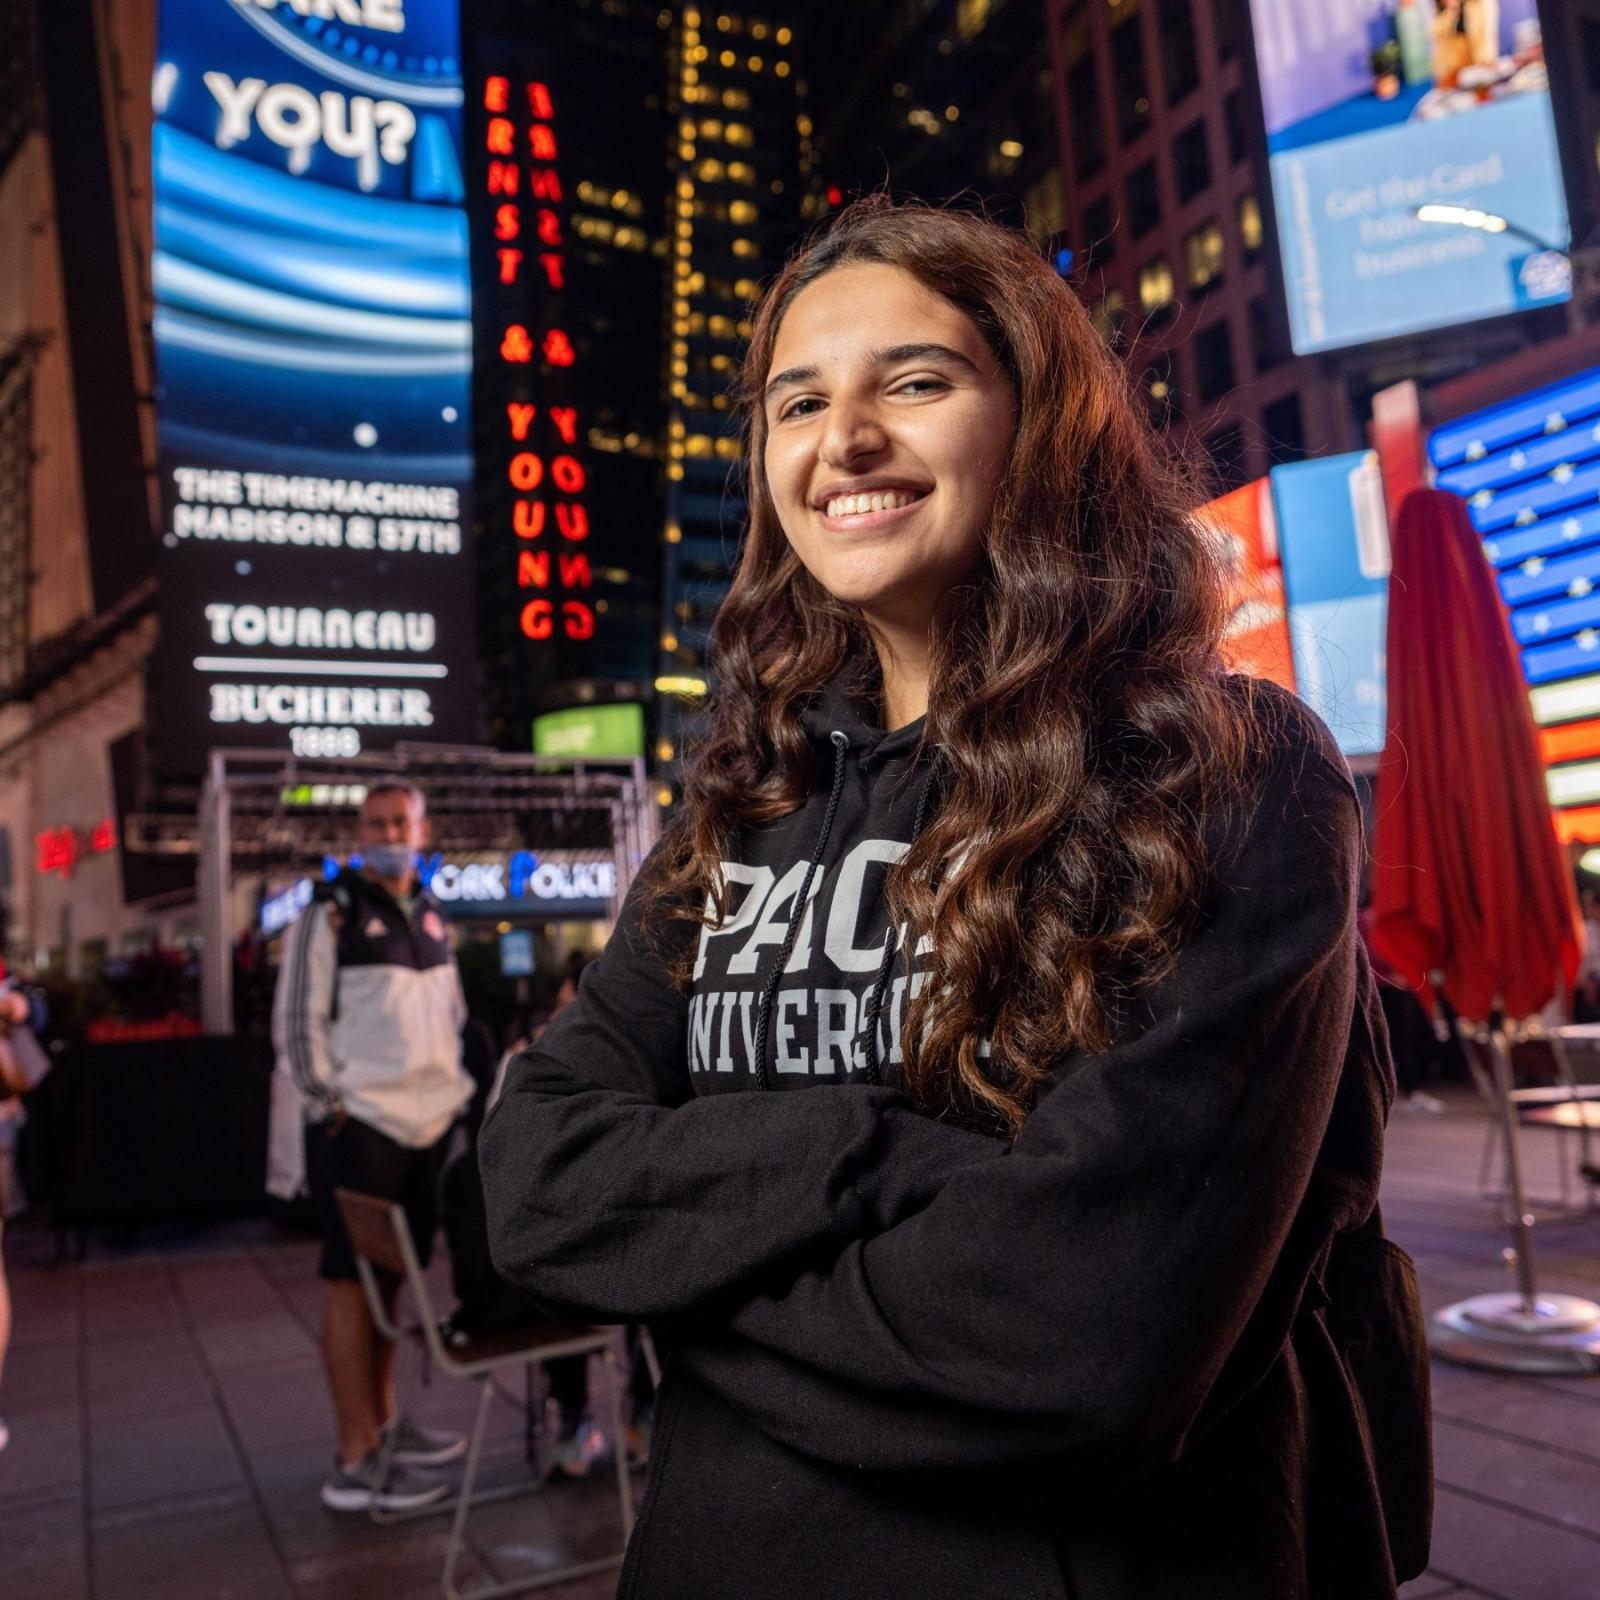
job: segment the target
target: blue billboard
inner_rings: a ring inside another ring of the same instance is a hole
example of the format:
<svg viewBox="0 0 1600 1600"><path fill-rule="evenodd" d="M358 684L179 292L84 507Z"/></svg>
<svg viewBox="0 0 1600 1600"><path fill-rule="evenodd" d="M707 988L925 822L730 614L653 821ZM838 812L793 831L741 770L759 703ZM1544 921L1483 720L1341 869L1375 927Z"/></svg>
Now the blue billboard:
<svg viewBox="0 0 1600 1600"><path fill-rule="evenodd" d="M477 736L469 519L471 331L457 0L161 0L154 92L154 280L163 543L160 578L162 641L153 725L163 766L193 770L209 746L268 745L302 756L345 756L411 739L465 741Z"/></svg>
<svg viewBox="0 0 1600 1600"><path fill-rule="evenodd" d="M1536 0L1482 0L1469 6L1413 0L1251 0L1269 160L1293 347L1304 355L1563 302L1570 297L1569 229Z"/></svg>
<svg viewBox="0 0 1600 1600"><path fill-rule="evenodd" d="M1600 370L1591 370L1441 426L1431 435L1428 448L1439 486L1464 497L1495 573L1529 685L1541 686L1600 673L1600 462Z"/></svg>
<svg viewBox="0 0 1600 1600"><path fill-rule="evenodd" d="M1386 635L1390 544L1382 481L1375 452L1357 452L1274 467L1270 479L1283 566L1286 603L1297 690L1329 726L1346 756L1362 756L1380 753L1386 736Z"/></svg>

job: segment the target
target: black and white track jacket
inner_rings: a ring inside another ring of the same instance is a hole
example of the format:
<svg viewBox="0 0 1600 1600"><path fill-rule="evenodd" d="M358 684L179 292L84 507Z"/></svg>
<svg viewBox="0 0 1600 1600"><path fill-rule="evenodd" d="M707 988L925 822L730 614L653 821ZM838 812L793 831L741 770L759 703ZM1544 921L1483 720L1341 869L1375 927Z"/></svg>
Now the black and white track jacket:
<svg viewBox="0 0 1600 1600"><path fill-rule="evenodd" d="M269 1191L290 1198L301 1186L300 1124L343 1111L409 1148L425 1148L440 1139L471 1097L472 1084L461 1063L460 1035L467 1011L443 913L429 895L419 895L408 913L378 884L358 871L347 870L321 889L303 915L287 930L272 1022L277 1053Z"/></svg>

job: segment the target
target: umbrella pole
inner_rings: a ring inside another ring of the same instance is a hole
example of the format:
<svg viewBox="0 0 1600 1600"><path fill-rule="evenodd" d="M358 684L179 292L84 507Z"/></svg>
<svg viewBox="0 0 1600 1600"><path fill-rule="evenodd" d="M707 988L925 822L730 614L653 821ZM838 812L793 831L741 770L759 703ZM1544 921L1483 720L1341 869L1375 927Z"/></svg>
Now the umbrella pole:
<svg viewBox="0 0 1600 1600"><path fill-rule="evenodd" d="M1527 1208L1521 1169L1517 1120L1512 1096L1513 1079L1509 1047L1503 1025L1496 1018L1488 1028L1486 1037L1504 1148L1509 1208L1507 1219L1512 1241L1509 1248L1524 1316L1533 1320L1537 1310L1536 1266L1532 1228L1534 1219Z"/></svg>
<svg viewBox="0 0 1600 1600"><path fill-rule="evenodd" d="M1511 1244L1507 1252L1516 1272L1517 1292L1481 1294L1436 1312L1430 1322L1430 1342L1435 1355L1467 1365L1523 1373L1594 1374L1600 1371L1600 1306L1580 1297L1560 1293L1538 1294L1531 1217L1527 1209L1521 1170L1510 1049L1498 1006L1485 1034L1505 1152Z"/></svg>

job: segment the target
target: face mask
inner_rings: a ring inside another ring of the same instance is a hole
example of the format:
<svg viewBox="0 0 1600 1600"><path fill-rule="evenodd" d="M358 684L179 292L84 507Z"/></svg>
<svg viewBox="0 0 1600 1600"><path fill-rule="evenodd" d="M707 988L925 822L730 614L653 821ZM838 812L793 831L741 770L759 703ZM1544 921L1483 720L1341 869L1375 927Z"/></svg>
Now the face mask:
<svg viewBox="0 0 1600 1600"><path fill-rule="evenodd" d="M416 855L410 847L402 844L374 844L363 848L363 864L368 871L380 879L397 880L404 878L413 870Z"/></svg>

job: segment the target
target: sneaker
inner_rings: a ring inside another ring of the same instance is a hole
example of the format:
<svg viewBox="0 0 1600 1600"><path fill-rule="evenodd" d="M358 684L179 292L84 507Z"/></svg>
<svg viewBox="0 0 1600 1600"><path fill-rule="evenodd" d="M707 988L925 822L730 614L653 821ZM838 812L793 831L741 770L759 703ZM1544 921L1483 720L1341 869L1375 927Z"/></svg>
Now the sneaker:
<svg viewBox="0 0 1600 1600"><path fill-rule="evenodd" d="M603 1433L594 1422L585 1419L569 1429L564 1425L558 1433L550 1453L550 1467L552 1474L559 1474L570 1479L581 1479L586 1477L592 1466L606 1455L607 1447Z"/></svg>
<svg viewBox="0 0 1600 1600"><path fill-rule="evenodd" d="M385 1440L393 1432L389 1459L398 1465L412 1467L441 1467L460 1459L466 1452L466 1440L461 1434L426 1428L402 1415L384 1428Z"/></svg>
<svg viewBox="0 0 1600 1600"><path fill-rule="evenodd" d="M445 1483L423 1479L405 1467L392 1465L380 1482L378 1453L374 1450L356 1464L347 1467L336 1462L333 1473L323 1484L320 1492L322 1502L328 1509L343 1512L380 1512L397 1513L421 1509L445 1498L449 1489Z"/></svg>
<svg viewBox="0 0 1600 1600"><path fill-rule="evenodd" d="M1404 1103L1404 1109L1408 1112L1414 1114L1437 1115L1445 1110L1444 1102L1418 1089L1410 1094Z"/></svg>

